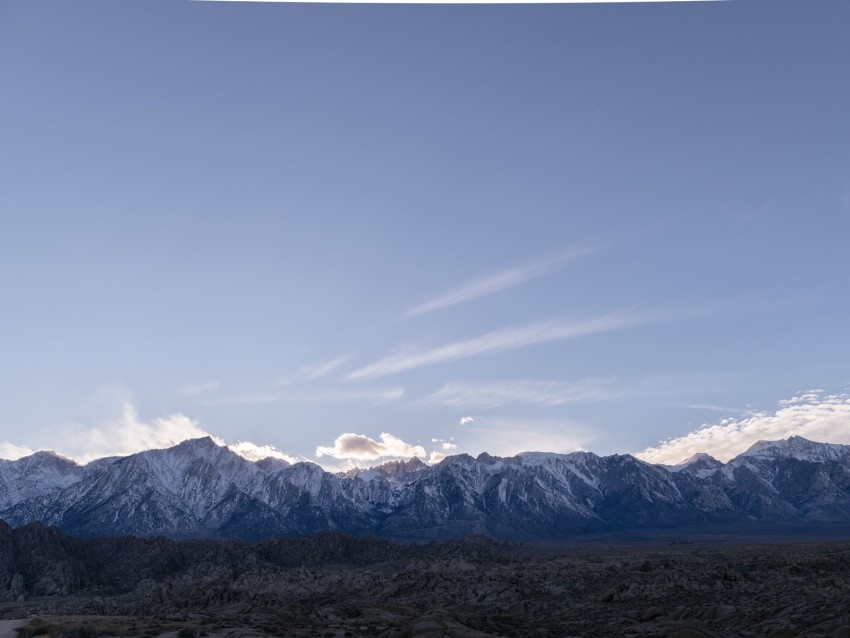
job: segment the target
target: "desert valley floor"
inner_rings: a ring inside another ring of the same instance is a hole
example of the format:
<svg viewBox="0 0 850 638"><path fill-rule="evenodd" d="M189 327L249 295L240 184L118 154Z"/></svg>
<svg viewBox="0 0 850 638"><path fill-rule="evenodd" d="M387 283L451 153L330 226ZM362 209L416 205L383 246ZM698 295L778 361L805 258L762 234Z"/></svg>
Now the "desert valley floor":
<svg viewBox="0 0 850 638"><path fill-rule="evenodd" d="M15 530L19 560L0 609L1 618L21 620L0 626L5 635L93 638L97 636L169 636L175 638L273 636L341 638L357 637L468 637L669 636L815 636L850 637L850 541L811 537L796 541L793 528L783 535L730 541L696 533L627 540L615 538L565 544L527 545L476 537L442 543L404 545L331 533L300 539L277 539L257 544L209 541L174 542L163 539L93 539L85 542L37 525ZM102 569L111 560L122 563Z"/></svg>

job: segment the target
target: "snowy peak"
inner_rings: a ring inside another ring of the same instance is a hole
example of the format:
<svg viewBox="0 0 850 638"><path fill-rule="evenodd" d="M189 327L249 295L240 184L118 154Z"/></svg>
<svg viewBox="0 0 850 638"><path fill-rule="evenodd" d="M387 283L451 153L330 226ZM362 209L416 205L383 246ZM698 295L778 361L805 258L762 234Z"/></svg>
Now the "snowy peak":
<svg viewBox="0 0 850 638"><path fill-rule="evenodd" d="M741 459L767 459L790 458L804 461L819 462L842 460L850 455L850 446L844 445L814 442L799 436L792 436L787 439L774 441L759 441L754 444L746 451L729 463L733 463Z"/></svg>
<svg viewBox="0 0 850 638"><path fill-rule="evenodd" d="M0 517L15 526L38 520L77 535L111 535L115 534L236 537L250 539L333 530L411 539L446 538L482 533L499 537L541 539L605 530L740 521L850 521L850 446L816 443L800 437L759 443L726 465L703 453L673 467L648 464L630 455L598 456L587 451L568 454L529 452L510 457L455 455L429 466L417 458L389 462L369 469L333 474L310 462L290 464L272 458L253 463L206 436L167 448L93 462L84 467L53 453L39 453L18 461L0 461Z"/></svg>
<svg viewBox="0 0 850 638"><path fill-rule="evenodd" d="M49 468L61 472L76 471L81 467L74 461L53 451L47 450L36 452L28 456L20 458L16 461L2 461L2 463L14 464L22 469Z"/></svg>
<svg viewBox="0 0 850 638"><path fill-rule="evenodd" d="M67 487L80 480L83 474L83 468L73 461L52 451L41 451L14 461L0 460L0 508L7 507L27 499L46 494L51 494Z"/></svg>
<svg viewBox="0 0 850 638"><path fill-rule="evenodd" d="M380 465L364 469L358 468L339 473L339 476L346 478L359 478L363 480L370 480L374 478L381 477L391 481L404 483L415 477L429 466L422 461L417 457L413 457L407 461L401 460L387 462Z"/></svg>
<svg viewBox="0 0 850 638"><path fill-rule="evenodd" d="M285 460L277 457L267 457L253 462L254 464L263 471L268 473L271 472L276 472L291 466L292 464Z"/></svg>
<svg viewBox="0 0 850 638"><path fill-rule="evenodd" d="M523 464L531 466L543 464L553 459L564 458L564 455L550 452L542 452L526 451L518 454L513 457Z"/></svg>
<svg viewBox="0 0 850 638"><path fill-rule="evenodd" d="M672 466L667 466L667 469L672 472L685 472L701 478L706 478L714 473L723 466L723 463L706 453L696 453L683 462Z"/></svg>
<svg viewBox="0 0 850 638"><path fill-rule="evenodd" d="M225 446L220 446L209 436L193 439L188 439L171 448L167 449L181 454L185 454L193 456L207 456L211 454L216 454L222 450L230 450Z"/></svg>

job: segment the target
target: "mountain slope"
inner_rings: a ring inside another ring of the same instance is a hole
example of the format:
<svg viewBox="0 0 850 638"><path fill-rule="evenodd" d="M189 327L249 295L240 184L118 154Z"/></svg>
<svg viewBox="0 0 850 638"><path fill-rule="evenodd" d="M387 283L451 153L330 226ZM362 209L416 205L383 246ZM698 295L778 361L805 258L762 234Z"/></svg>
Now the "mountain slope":
<svg viewBox="0 0 850 638"><path fill-rule="evenodd" d="M330 473L311 463L251 462L208 438L186 441L172 448L101 460L82 467L55 454L41 452L17 461L0 461L0 516L15 527L37 520L79 536L130 534L142 536L163 535L177 538L206 536L260 539L284 534L305 535L328 529L396 538L451 538L476 533L519 539L556 538L578 533L633 528L747 521L850 521L850 446L822 444L795 437L784 441L761 442L725 465L703 454L674 467L647 464L630 455L599 456L584 451L570 454L525 453L509 458L457 454L429 467L417 459L339 474Z"/></svg>

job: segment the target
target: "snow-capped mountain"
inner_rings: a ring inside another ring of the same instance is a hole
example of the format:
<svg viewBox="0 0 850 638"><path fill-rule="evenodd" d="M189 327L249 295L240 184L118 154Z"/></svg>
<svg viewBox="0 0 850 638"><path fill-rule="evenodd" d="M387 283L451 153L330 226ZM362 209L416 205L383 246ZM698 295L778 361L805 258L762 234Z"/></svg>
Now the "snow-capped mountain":
<svg viewBox="0 0 850 638"><path fill-rule="evenodd" d="M726 464L700 454L677 466L651 465L629 455L598 456L585 451L569 454L525 453L509 458L456 454L431 467L416 459L388 463L369 469L332 474L309 462L291 464L270 460L251 462L207 438L186 441L171 448L100 460L83 467L52 453L41 452L17 461L0 461L0 517L15 526L38 520L77 535L162 534L174 537L209 536L257 539L286 534L307 534L329 529L399 538L445 538L480 532L506 538L555 538L581 532L733 521L850 521L850 446L823 444L792 436L789 440L759 443Z"/></svg>
<svg viewBox="0 0 850 638"><path fill-rule="evenodd" d="M785 440L769 441L758 441L742 454L738 458L766 458L770 459L783 458L791 458L803 461L823 462L828 461L838 461L850 457L850 446L838 444L817 443L798 436L792 436Z"/></svg>
<svg viewBox="0 0 850 638"><path fill-rule="evenodd" d="M16 461L0 460L0 510L29 499L43 497L60 491L81 480L84 469L73 461L53 452L41 451Z"/></svg>
<svg viewBox="0 0 850 638"><path fill-rule="evenodd" d="M696 453L685 461L679 464L665 467L672 472L686 472L692 474L701 478L705 478L715 473L724 464L719 461L708 454L704 453Z"/></svg>

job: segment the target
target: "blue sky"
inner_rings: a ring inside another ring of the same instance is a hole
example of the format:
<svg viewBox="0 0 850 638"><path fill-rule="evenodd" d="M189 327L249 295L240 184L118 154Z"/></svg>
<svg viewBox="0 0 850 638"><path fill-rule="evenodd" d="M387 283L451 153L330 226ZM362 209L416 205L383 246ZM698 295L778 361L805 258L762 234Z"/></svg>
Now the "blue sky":
<svg viewBox="0 0 850 638"><path fill-rule="evenodd" d="M845 2L750 2L513 6L409 6L8 0L0 5L0 353L0 457L48 447L80 459L166 444L185 435L209 433L227 442L249 441L331 465L410 455L588 449L604 454L652 449L662 440L679 440L660 461L689 450L702 426L733 425L744 448L753 436L806 433L848 443L850 225L850 5ZM781 417L802 405L812 410L809 421Z"/></svg>

